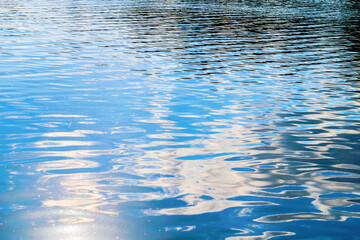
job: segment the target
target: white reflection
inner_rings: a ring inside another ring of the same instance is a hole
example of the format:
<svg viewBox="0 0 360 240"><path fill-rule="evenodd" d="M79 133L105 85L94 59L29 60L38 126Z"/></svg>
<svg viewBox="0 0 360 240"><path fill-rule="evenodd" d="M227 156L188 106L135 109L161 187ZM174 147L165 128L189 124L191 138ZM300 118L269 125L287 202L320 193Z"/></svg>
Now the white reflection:
<svg viewBox="0 0 360 240"><path fill-rule="evenodd" d="M249 240L266 239L270 239L276 237L288 236L292 236L296 234L292 232L278 231L266 231L261 235L237 236L231 237L227 237L226 240Z"/></svg>
<svg viewBox="0 0 360 240"><path fill-rule="evenodd" d="M101 134L105 133L100 131L84 130L76 130L72 132L50 132L42 134L42 136L47 137L86 137L87 134Z"/></svg>
<svg viewBox="0 0 360 240"><path fill-rule="evenodd" d="M77 115L61 114L48 114L46 115L39 115L39 117L48 118L85 118L88 116L82 115Z"/></svg>
<svg viewBox="0 0 360 240"><path fill-rule="evenodd" d="M57 147L61 147L80 146L89 146L96 145L96 142L84 141L37 141L39 142L34 142L33 145L34 148L42 148Z"/></svg>
<svg viewBox="0 0 360 240"><path fill-rule="evenodd" d="M342 117L330 115L326 111L322 111L315 115L308 118L322 119L321 123L314 126L309 124L309 128L327 129L319 136L313 134L308 136L311 144L298 142L309 147L323 148L318 151L308 152L300 151L289 151L281 145L283 140L282 132L286 133L287 129L280 129L274 125L275 114L263 117L262 122L250 121L242 112L241 107L234 105L218 111L215 115L235 114L236 117L228 119L218 119L211 122L198 122L192 126L201 126L211 127L211 134L192 134L190 140L178 138L184 133L174 133L170 132L148 135L152 140L150 143L138 145L146 153L138 160L137 167L130 170L140 176L150 176L154 174L162 176L151 182L143 181L146 186L158 186L164 189L165 195L158 197L167 198L177 198L186 202L186 207L168 208L145 211L150 215L196 215L205 213L222 211L227 208L260 205L277 204L268 198L310 198L315 209L321 213L308 213L265 216L255 220L260 222L283 221L290 221L302 219L327 220L343 220L349 217L358 217L358 213L333 210L334 205L350 206L355 203L345 199L341 201L330 201L322 196L331 193L349 193L360 196L360 187L356 184L339 181L329 181L332 176L320 175L324 170L323 166L311 163L311 159L327 159L323 154L329 152L329 148L348 149L352 148L338 144L329 144L333 139L338 137L339 131L331 128L333 122L322 120L333 117L341 121ZM261 197L269 201L248 201L236 200L238 196ZM290 190L275 192L266 191L289 185ZM285 162L285 159L293 157L303 156L303 160ZM352 168L344 163L332 166L338 168ZM277 133L264 131L264 122L268 129L277 129ZM298 129L304 131L306 125L292 128L294 131ZM300 186L301 190L291 190L291 186ZM268 117L273 122L265 122ZM357 178L353 174L350 178ZM260 156L266 156L263 160Z"/></svg>
<svg viewBox="0 0 360 240"><path fill-rule="evenodd" d="M54 179L60 184L62 194L60 199L47 199L42 202L44 207L54 207L69 208L75 210L79 210L111 215L117 215L116 211L112 210L112 206L114 206L116 202L109 201L107 193L100 188L107 185L99 184L103 179L101 173L93 173L87 172L86 175L79 173L73 173L69 173L45 175L40 181L41 184L45 186ZM92 168L97 166L94 162L89 165L86 165L86 168ZM71 167L74 168L78 168L78 164ZM76 160L72 161L76 163Z"/></svg>
<svg viewBox="0 0 360 240"><path fill-rule="evenodd" d="M64 160L51 161L40 163L37 169L37 171L46 171L44 172L51 170L65 170L87 168L95 168L99 166L99 163L93 161L78 159L68 159ZM47 176L43 178L50 177L48 176Z"/></svg>

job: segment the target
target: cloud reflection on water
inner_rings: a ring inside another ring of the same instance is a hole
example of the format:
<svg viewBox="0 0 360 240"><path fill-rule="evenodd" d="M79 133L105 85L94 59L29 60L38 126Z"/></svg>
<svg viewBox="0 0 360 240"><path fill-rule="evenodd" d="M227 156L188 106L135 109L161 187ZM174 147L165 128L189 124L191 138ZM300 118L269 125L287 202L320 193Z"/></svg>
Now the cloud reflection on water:
<svg viewBox="0 0 360 240"><path fill-rule="evenodd" d="M64 1L55 4L45 1L28 2L7 2L3 39L6 44L2 58L7 68L0 86L3 91L0 98L3 129L1 194L2 226L7 237L16 232L16 237L64 239L73 238L113 239L117 236L126 239L159 239L168 237L191 238L193 234L200 238L213 233L216 239L269 238L304 234L306 224L315 225L307 231L319 236L333 229L311 221L341 222L359 218L359 119L356 76L358 71L356 22L352 20L356 10L337 8L340 2L308 1L245 1L241 2L195 1Z"/></svg>

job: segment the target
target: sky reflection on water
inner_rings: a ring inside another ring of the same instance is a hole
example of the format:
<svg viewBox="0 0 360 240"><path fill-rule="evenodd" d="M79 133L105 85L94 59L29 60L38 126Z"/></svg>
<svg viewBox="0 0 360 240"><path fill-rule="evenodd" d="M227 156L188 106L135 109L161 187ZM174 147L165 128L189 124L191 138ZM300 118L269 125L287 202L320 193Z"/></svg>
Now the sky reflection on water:
<svg viewBox="0 0 360 240"><path fill-rule="evenodd" d="M359 43L360 35L359 4L354 1L295 1L157 1L108 0L8 1L0 1L0 62L0 143L0 239L268 239L273 238L306 239L358 239L360 188L359 183L360 129L359 96L360 66Z"/></svg>

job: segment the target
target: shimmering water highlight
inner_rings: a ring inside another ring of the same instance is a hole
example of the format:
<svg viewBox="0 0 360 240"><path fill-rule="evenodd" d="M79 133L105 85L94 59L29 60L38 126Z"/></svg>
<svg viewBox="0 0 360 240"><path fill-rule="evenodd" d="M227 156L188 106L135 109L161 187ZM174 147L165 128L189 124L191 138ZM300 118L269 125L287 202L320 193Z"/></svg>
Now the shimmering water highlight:
<svg viewBox="0 0 360 240"><path fill-rule="evenodd" d="M0 239L283 239L359 239L360 197L360 111L359 93L360 81L360 7L356 0L289 0L198 1L192 0L54 0L0 1Z"/></svg>

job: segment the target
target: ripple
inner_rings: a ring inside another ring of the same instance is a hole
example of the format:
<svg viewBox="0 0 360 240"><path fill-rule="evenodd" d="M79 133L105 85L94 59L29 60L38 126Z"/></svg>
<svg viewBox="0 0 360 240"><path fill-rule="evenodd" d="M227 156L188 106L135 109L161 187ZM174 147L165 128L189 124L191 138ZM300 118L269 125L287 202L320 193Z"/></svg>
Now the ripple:
<svg viewBox="0 0 360 240"><path fill-rule="evenodd" d="M0 62L0 124L0 235L5 238L56 239L81 238L108 239L267 239L279 237L312 238L356 238L359 222L359 150L360 120L358 95L360 63L359 52L359 3L350 0L232 1L159 1L99 0L13 1L5 0L0 3Z"/></svg>
<svg viewBox="0 0 360 240"><path fill-rule="evenodd" d="M249 239L247 240L254 239L270 239L276 237L292 236L296 234L292 232L278 231L267 231L262 234L263 235L243 236L229 237L225 239L231 239L229 240L236 239Z"/></svg>

